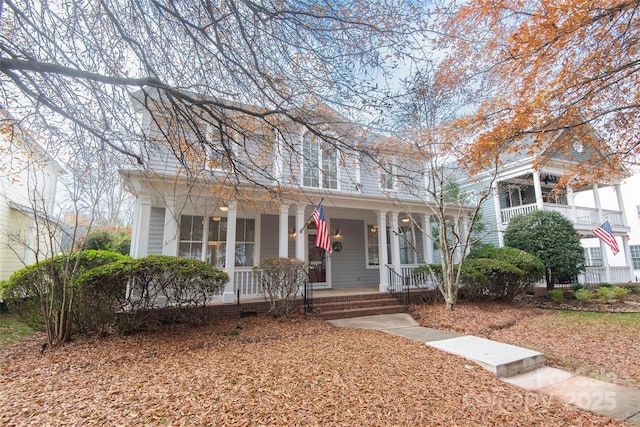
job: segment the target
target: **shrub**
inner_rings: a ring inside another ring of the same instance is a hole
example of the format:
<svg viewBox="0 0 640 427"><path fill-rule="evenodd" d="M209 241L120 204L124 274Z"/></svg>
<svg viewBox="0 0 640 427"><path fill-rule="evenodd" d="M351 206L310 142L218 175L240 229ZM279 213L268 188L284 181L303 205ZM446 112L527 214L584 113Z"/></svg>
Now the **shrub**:
<svg viewBox="0 0 640 427"><path fill-rule="evenodd" d="M18 315L22 322L36 330L42 331L46 329L45 321L53 323L52 317L61 309L63 297L72 298L72 330L76 332L91 329L91 322L87 321L87 316L92 318L91 307L85 305L86 299L82 295L82 289L77 285L76 278L85 272L102 265L126 258L125 256L113 252L97 250L88 250L80 252L74 252L53 257L38 263L27 266L13 273L11 277L2 284L2 297L7 303L10 309ZM101 292L99 287L95 293ZM46 318L44 312L48 312Z"/></svg>
<svg viewBox="0 0 640 427"><path fill-rule="evenodd" d="M547 295L552 301L557 302L561 302L563 299L564 292L560 289L555 289L547 291Z"/></svg>
<svg viewBox="0 0 640 427"><path fill-rule="evenodd" d="M128 255L130 251L131 233L129 229L108 228L104 229L98 229L91 231L87 236L82 236L79 240L79 246L86 250L88 249L103 250L111 251L125 255Z"/></svg>
<svg viewBox="0 0 640 427"><path fill-rule="evenodd" d="M623 287L616 287L618 286L611 288L613 289L615 298L621 299L628 295L631 291L629 288Z"/></svg>
<svg viewBox="0 0 640 427"><path fill-rule="evenodd" d="M519 279L532 284L539 281L544 278L545 268L543 263L535 256L529 253L519 249L510 247L487 247L480 249L476 249L470 252L466 259L496 259L514 265L525 274Z"/></svg>
<svg viewBox="0 0 640 427"><path fill-rule="evenodd" d="M254 272L257 276L261 286L261 292L265 299L269 305L269 313L275 316L285 316L297 311L298 305L295 300L306 278L305 263L295 258L285 258L271 257L265 259L259 266L254 268Z"/></svg>
<svg viewBox="0 0 640 427"><path fill-rule="evenodd" d="M575 291L575 296L577 300L582 301L587 301L591 300L594 296L594 294L591 290L582 288L580 288Z"/></svg>
<svg viewBox="0 0 640 427"><path fill-rule="evenodd" d="M443 280L442 275L442 268L441 264L430 264L416 267L413 271L414 278L413 283L419 286L430 288L434 285L441 286ZM464 263L462 267L460 286L465 296L470 297L473 292L472 288L474 289L478 286L485 284L487 280L483 273L471 267ZM457 263L454 267L454 272L457 272L458 266Z"/></svg>
<svg viewBox="0 0 640 427"><path fill-rule="evenodd" d="M513 264L495 259L480 258L465 260L465 266L476 271L484 276L486 280L480 283L476 282L465 288L465 297L470 298L484 300L491 300L498 299L510 301L516 296L522 294L526 289L529 284L527 280L522 279L528 275L525 272Z"/></svg>
<svg viewBox="0 0 640 427"><path fill-rule="evenodd" d="M205 323L207 319L205 307L208 300L222 289L229 279L226 273L199 260L154 255L135 259L128 258L91 270L78 279L79 284L87 289L87 295L93 290L103 287L103 295L108 299L108 304L103 304L109 315L126 308L127 312L120 317L118 327L124 332L142 329L151 329L157 325L161 319L152 309L159 308L168 308L162 313L162 321L176 322L181 321L196 323Z"/></svg>
<svg viewBox="0 0 640 427"><path fill-rule="evenodd" d="M612 287L604 287L600 286L596 291L597 297L607 302L615 298L615 292Z"/></svg>

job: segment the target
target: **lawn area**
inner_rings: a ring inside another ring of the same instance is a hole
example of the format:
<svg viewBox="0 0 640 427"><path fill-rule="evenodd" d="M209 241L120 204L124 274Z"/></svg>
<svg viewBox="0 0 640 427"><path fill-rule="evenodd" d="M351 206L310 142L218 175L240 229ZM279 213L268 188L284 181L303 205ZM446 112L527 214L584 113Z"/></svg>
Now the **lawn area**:
<svg viewBox="0 0 640 427"><path fill-rule="evenodd" d="M338 328L320 320L301 318L282 321L266 318L241 319L241 329L236 329L237 321L225 321L202 327L177 327L150 334L79 339L61 348L40 353L41 333L0 351L0 425L149 425L282 426L305 425L319 426L524 425L620 425L624 424L509 385L472 363L407 339L375 331Z"/></svg>
<svg viewBox="0 0 640 427"><path fill-rule="evenodd" d="M454 314L438 305L425 305L415 307L414 316L420 319L420 323L424 326L479 336L532 349L544 353L549 365L572 371L578 374L640 389L640 353L638 349L638 337L640 337L640 313L593 313L577 311L566 311L546 310L515 304L487 303L480 304L468 303L457 304Z"/></svg>
<svg viewBox="0 0 640 427"><path fill-rule="evenodd" d="M20 341L34 332L32 329L19 322L16 316L14 315L4 313L0 315L0 349L10 346Z"/></svg>

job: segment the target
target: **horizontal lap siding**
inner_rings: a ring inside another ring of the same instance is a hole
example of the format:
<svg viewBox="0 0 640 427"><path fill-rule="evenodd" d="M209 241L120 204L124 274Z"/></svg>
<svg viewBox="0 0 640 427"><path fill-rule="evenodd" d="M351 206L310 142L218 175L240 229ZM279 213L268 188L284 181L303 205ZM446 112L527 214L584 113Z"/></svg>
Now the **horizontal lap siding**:
<svg viewBox="0 0 640 427"><path fill-rule="evenodd" d="M338 240L342 243L343 249L339 252L334 252L331 256L331 288L340 288L370 285L377 285L379 282L379 269L366 269L366 263L364 225L364 221L360 220L349 220L345 219L331 218L331 234L335 233L335 229L339 229L342 237ZM337 240L332 236L332 242Z"/></svg>
<svg viewBox="0 0 640 427"><path fill-rule="evenodd" d="M164 230L165 214L165 208L151 207L150 222L147 255L162 255L163 251Z"/></svg>

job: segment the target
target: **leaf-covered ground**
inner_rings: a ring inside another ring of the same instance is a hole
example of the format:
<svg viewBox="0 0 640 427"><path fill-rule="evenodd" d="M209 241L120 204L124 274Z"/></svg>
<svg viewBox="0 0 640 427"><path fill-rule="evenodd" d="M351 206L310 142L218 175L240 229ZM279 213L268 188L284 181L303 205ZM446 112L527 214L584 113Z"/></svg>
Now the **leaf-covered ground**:
<svg viewBox="0 0 640 427"><path fill-rule="evenodd" d="M413 314L423 326L479 336L536 350L544 353L549 364L583 375L640 389L640 354L638 340L640 336L640 313L589 313L577 311L564 311L548 310L512 303L487 303L477 304L463 303L456 305L453 313L442 305L423 305L414 307Z"/></svg>
<svg viewBox="0 0 640 427"><path fill-rule="evenodd" d="M149 425L282 426L303 425L307 426L528 425L620 425L624 424L503 383L488 372L462 359L409 340L375 331L337 328L315 319L278 320L254 318L241 320L242 329L235 331L236 321L226 321L204 327L180 327L151 334L78 340L58 349L49 349L40 354L41 334L0 351L0 425Z"/></svg>

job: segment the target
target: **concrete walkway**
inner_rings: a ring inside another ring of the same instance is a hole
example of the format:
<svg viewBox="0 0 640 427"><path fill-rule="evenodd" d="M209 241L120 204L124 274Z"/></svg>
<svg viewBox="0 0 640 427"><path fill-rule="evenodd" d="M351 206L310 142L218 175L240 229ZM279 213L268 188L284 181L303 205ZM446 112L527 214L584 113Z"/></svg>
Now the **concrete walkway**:
<svg viewBox="0 0 640 427"><path fill-rule="evenodd" d="M339 327L345 327L376 330L404 337L459 356L475 362L509 384L554 397L563 402L616 419L626 421L633 425L640 427L640 390L625 387L573 374L562 370L544 366L544 356L540 353L511 345L472 336L464 335L422 327L409 314L401 313L330 320L329 323Z"/></svg>

